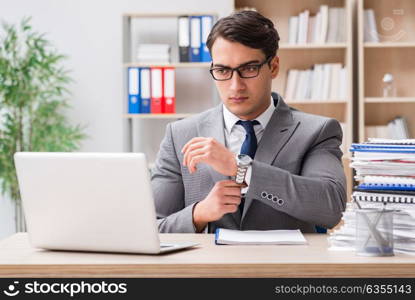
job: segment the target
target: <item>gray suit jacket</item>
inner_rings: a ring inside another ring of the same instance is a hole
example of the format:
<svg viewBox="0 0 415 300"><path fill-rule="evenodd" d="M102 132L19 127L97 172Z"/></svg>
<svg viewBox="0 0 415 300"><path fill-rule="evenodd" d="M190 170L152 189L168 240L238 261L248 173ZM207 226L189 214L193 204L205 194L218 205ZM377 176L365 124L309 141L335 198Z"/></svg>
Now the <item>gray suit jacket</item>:
<svg viewBox="0 0 415 300"><path fill-rule="evenodd" d="M275 110L258 145L256 155L252 165L252 175L242 214L239 211L224 215L221 219L209 224L209 232L214 232L217 227L246 230L299 229L303 232L315 232L315 225L331 228L338 223L345 208L346 196L346 182L341 159L342 153L339 147L342 140L342 132L339 123L333 119L309 114L290 108L278 94L273 93ZM196 173L190 174L187 168L182 165L183 155L180 150L193 137L212 137L225 145L222 104L214 108L192 117L170 123L167 127L165 136L161 144L155 166L152 171L152 186L160 232L195 232L192 219L192 211L195 204L205 198L217 181L229 179L229 177L222 175L206 164L199 164Z"/></svg>

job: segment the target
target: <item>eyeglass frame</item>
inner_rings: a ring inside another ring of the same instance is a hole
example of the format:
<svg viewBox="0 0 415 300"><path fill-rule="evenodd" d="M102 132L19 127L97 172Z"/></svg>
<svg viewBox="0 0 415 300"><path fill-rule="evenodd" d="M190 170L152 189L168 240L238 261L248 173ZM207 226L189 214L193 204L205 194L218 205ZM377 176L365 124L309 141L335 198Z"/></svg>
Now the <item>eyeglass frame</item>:
<svg viewBox="0 0 415 300"><path fill-rule="evenodd" d="M271 56L261 63L253 64L249 63L243 64L235 68L225 67L227 66L213 68L213 62L211 63L211 67L209 71L213 79L217 81L224 81L231 80L235 71L237 72L240 78L245 79L254 78L259 76L259 73L263 65L267 64L271 61L273 57ZM243 67L247 67L248 66L253 66L258 67L258 71L256 75L255 76L247 77L243 77L239 69ZM214 75L213 76L213 71L216 69L222 69L228 69L232 72L231 73L230 77L227 79L216 79Z"/></svg>

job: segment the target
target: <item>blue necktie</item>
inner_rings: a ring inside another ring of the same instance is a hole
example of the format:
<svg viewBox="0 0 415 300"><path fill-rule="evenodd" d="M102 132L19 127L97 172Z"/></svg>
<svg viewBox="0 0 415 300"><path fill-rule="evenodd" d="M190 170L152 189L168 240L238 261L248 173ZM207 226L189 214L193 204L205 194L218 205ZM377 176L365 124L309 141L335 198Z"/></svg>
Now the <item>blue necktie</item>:
<svg viewBox="0 0 415 300"><path fill-rule="evenodd" d="M244 141L241 147L240 154L244 154L249 155L253 160L255 155L257 147L257 140L254 129L254 125L260 124L257 120L249 121L243 121L239 120L236 124L242 125L244 128L246 132L246 136ZM242 216L244 206L244 202L245 200L244 195L242 195L241 202L239 206L239 209Z"/></svg>
<svg viewBox="0 0 415 300"><path fill-rule="evenodd" d="M246 136L241 148L240 153L240 154L244 154L249 155L253 160L257 149L257 140L254 129L254 125L256 125L260 124L257 120L249 121L243 121L239 120L236 124L242 125L244 128L246 132Z"/></svg>

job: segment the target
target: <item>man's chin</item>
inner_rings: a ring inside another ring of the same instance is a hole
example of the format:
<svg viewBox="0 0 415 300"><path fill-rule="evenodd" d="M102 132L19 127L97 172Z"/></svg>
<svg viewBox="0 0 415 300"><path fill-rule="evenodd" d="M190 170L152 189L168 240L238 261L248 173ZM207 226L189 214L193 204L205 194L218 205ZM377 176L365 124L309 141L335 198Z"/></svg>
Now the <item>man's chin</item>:
<svg viewBox="0 0 415 300"><path fill-rule="evenodd" d="M231 107L227 107L229 111L233 113L235 115L241 118L243 118L251 114L251 111L245 108L240 107L230 106Z"/></svg>

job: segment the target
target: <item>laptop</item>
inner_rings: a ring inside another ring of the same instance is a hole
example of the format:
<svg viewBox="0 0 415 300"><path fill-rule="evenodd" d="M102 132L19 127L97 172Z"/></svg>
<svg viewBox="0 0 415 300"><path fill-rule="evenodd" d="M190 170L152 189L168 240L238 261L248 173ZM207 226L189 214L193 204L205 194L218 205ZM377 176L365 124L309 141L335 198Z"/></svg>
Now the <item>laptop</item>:
<svg viewBox="0 0 415 300"><path fill-rule="evenodd" d="M18 152L14 157L30 242L34 247L57 250L112 252L154 254L164 253L192 247L198 244L192 242L160 244L155 209L150 182L150 177L145 156L141 153L72 153Z"/></svg>

